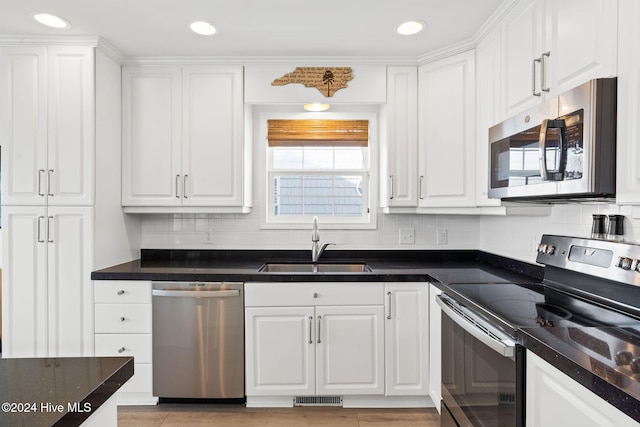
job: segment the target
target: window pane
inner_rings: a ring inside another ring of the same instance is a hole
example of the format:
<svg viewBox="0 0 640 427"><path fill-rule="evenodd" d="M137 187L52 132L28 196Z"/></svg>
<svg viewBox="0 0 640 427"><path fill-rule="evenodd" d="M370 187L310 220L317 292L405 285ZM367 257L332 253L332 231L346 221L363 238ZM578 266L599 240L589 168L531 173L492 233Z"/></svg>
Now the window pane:
<svg viewBox="0 0 640 427"><path fill-rule="evenodd" d="M312 149L304 149L304 169L329 170L333 169L333 149L331 148L326 149L318 148Z"/></svg>
<svg viewBox="0 0 640 427"><path fill-rule="evenodd" d="M363 160L363 156L364 154L362 149L354 148L347 149L336 149L335 156L335 169L364 169Z"/></svg>
<svg viewBox="0 0 640 427"><path fill-rule="evenodd" d="M293 149L280 148L273 151L273 169L302 169L303 150L299 148Z"/></svg>
<svg viewBox="0 0 640 427"><path fill-rule="evenodd" d="M324 175L290 176L283 175L274 177L274 216L297 215L340 216L363 216L362 176L340 176Z"/></svg>

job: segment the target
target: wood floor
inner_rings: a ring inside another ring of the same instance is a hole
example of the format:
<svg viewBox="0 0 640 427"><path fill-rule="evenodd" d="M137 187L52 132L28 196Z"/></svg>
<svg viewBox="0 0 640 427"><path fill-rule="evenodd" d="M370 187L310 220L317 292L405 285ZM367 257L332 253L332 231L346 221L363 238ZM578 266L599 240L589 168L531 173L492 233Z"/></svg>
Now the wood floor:
<svg viewBox="0 0 640 427"><path fill-rule="evenodd" d="M178 404L163 404L156 406L118 407L118 427L179 427L186 426L243 427L418 427L439 427L439 415L434 408L400 409L352 409L321 407L273 408L246 408L241 405L200 405Z"/></svg>

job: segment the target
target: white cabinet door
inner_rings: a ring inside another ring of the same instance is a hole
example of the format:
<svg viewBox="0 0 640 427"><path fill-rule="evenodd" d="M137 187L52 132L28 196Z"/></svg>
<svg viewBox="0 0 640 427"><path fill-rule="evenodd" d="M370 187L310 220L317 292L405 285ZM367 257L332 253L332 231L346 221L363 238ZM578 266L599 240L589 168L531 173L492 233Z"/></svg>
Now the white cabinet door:
<svg viewBox="0 0 640 427"><path fill-rule="evenodd" d="M617 46L618 0L546 0L546 32L545 51L550 51L550 56L545 58L547 75L544 79L549 82L544 90L548 90L550 95L556 95L573 88L593 78L615 76L617 68Z"/></svg>
<svg viewBox="0 0 640 427"><path fill-rule="evenodd" d="M419 180L419 205L426 207L444 207L475 206L475 134L475 59L474 52L465 52L419 67Z"/></svg>
<svg viewBox="0 0 640 427"><path fill-rule="evenodd" d="M122 205L127 206L180 206L184 188L181 168L181 126L182 122L181 71L180 67L167 67L135 68L123 67L122 132L123 159L122 183Z"/></svg>
<svg viewBox="0 0 640 427"><path fill-rule="evenodd" d="M381 206L398 207L417 207L417 162L416 155L418 148L418 136L417 113L418 104L417 95L417 67L388 67L387 74L387 124L386 141L383 141L381 157L386 163L386 170L383 168L383 179L381 179Z"/></svg>
<svg viewBox="0 0 640 427"><path fill-rule="evenodd" d="M629 417L550 364L531 352L527 352L526 377L526 427L564 426L569 427L595 427L636 426L640 425Z"/></svg>
<svg viewBox="0 0 640 427"><path fill-rule="evenodd" d="M64 208L26 207L5 207L3 214L5 262L3 266L3 354L8 357L34 357L87 356L93 354L93 299L90 279L92 246L93 208Z"/></svg>
<svg viewBox="0 0 640 427"><path fill-rule="evenodd" d="M94 198L94 149L95 145L94 128L94 47L43 47L21 46L17 47L2 47L0 62L0 80L2 84L0 91L0 129L2 141L3 198L2 203L6 205L92 205Z"/></svg>
<svg viewBox="0 0 640 427"><path fill-rule="evenodd" d="M538 103L549 96L554 96L594 78L615 76L617 68L617 34L618 0L526 0L519 3L505 18L502 25L505 118Z"/></svg>
<svg viewBox="0 0 640 427"><path fill-rule="evenodd" d="M3 357L48 357L48 320L46 256L46 207L3 207L2 217L4 262L2 271L3 281L2 293Z"/></svg>
<svg viewBox="0 0 640 427"><path fill-rule="evenodd" d="M440 403L442 399L441 386L442 371L441 364L442 335L441 332L441 310L435 298L442 292L435 285L429 284L429 346L430 350L429 367L429 394L437 409L440 410Z"/></svg>
<svg viewBox="0 0 640 427"><path fill-rule="evenodd" d="M246 392L248 396L283 395L316 395L315 375L316 355L315 351L316 341L314 307L249 307L245 309L246 343Z"/></svg>
<svg viewBox="0 0 640 427"><path fill-rule="evenodd" d="M93 289L90 277L92 268L93 238L93 208L83 207L49 207L47 218L47 284L49 335L49 357L68 357L91 356L94 350L94 340Z"/></svg>
<svg viewBox="0 0 640 427"><path fill-rule="evenodd" d="M0 48L0 130L0 138L2 145L2 205L40 205L46 203L47 139L47 47L32 46Z"/></svg>
<svg viewBox="0 0 640 427"><path fill-rule="evenodd" d="M47 183L48 205L57 205L90 206L94 203L95 151L95 97L94 92L95 69L94 48L84 47L53 46L48 48L48 150Z"/></svg>
<svg viewBox="0 0 640 427"><path fill-rule="evenodd" d="M386 395L424 395L428 393L429 377L429 287L424 283L385 283L385 292L387 296L385 311L385 385Z"/></svg>
<svg viewBox="0 0 640 427"><path fill-rule="evenodd" d="M544 0L527 0L519 2L513 10L509 12L502 23L503 69L504 73L503 80L504 118L508 117L514 114L540 102L543 94L540 88L541 82L541 59L536 61L544 52L543 40L544 24Z"/></svg>
<svg viewBox="0 0 640 427"><path fill-rule="evenodd" d="M242 206L243 150L243 124L242 67L188 67L183 69L183 132L182 143L183 205L202 206Z"/></svg>
<svg viewBox="0 0 640 427"><path fill-rule="evenodd" d="M619 44L618 107L616 193L616 203L640 205L640 127L640 64L640 26L636 23L640 22L640 3L636 0L620 0Z"/></svg>
<svg viewBox="0 0 640 427"><path fill-rule="evenodd" d="M384 327L382 306L318 306L316 310L317 334L317 395L384 394Z"/></svg>

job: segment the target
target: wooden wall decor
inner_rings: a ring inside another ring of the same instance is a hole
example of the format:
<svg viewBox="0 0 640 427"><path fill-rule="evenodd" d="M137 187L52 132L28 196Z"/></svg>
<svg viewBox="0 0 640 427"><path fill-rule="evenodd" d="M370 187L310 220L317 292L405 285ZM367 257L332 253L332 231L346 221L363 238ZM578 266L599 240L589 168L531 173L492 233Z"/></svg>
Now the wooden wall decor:
<svg viewBox="0 0 640 427"><path fill-rule="evenodd" d="M302 84L306 87L315 87L326 97L332 97L336 91L348 87L347 82L353 79L351 67L297 67L294 71L274 80L271 86L280 86L293 83Z"/></svg>

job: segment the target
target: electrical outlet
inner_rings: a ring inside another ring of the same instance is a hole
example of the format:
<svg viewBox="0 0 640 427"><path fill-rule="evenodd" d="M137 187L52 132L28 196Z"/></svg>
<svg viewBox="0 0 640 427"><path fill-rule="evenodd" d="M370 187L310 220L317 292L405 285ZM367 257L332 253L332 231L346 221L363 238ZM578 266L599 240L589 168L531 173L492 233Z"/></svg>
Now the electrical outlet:
<svg viewBox="0 0 640 427"><path fill-rule="evenodd" d="M400 229L399 232L399 243L402 244L414 244L415 242L415 236L414 229Z"/></svg>
<svg viewBox="0 0 640 427"><path fill-rule="evenodd" d="M211 231L207 231L206 233L205 231L204 242L204 243L209 244L213 243L213 232Z"/></svg>
<svg viewBox="0 0 640 427"><path fill-rule="evenodd" d="M447 245L448 241L448 236L447 229L438 229L437 232L437 245Z"/></svg>

